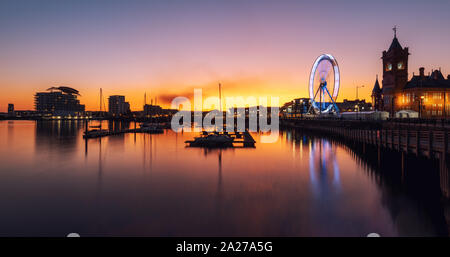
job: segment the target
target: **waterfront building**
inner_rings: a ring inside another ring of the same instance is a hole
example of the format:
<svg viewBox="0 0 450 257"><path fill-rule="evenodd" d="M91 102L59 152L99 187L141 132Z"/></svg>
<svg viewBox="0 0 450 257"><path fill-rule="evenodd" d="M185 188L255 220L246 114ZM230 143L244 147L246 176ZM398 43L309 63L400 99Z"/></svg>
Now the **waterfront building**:
<svg viewBox="0 0 450 257"><path fill-rule="evenodd" d="M298 98L284 104L280 109L280 115L285 118L294 118L301 117L310 111L311 103L311 98ZM369 111L373 110L371 103L368 103L364 100L358 100L360 99L352 100L344 99L343 102L336 102L337 107L339 108L340 112L352 112L365 111Z"/></svg>
<svg viewBox="0 0 450 257"><path fill-rule="evenodd" d="M367 103L365 100L355 99L357 100L352 100L344 99L343 102L337 102L336 104L341 112L353 112L366 111L370 111L373 109L371 103Z"/></svg>
<svg viewBox="0 0 450 257"><path fill-rule="evenodd" d="M376 109L387 111L394 117L396 112L403 110L408 110L417 111L420 117L427 118L446 118L450 111L450 105L448 101L450 85L450 74L445 78L440 69L432 70L431 73L425 74L425 68L421 67L418 75L413 74L410 80L408 80L408 61L409 51L408 47L403 48L394 33L394 38L388 50L382 53L383 76L381 94L379 90L378 78L375 84L372 93L372 100Z"/></svg>
<svg viewBox="0 0 450 257"><path fill-rule="evenodd" d="M280 112L283 117L289 118L300 117L304 114L306 114L309 110L311 105L311 101L310 98L298 98L286 103L280 108Z"/></svg>
<svg viewBox="0 0 450 257"><path fill-rule="evenodd" d="M425 75L425 70L422 66L419 70L419 75L413 75L410 81L407 82L402 91L397 95L397 110L410 110L417 111L421 117L428 118L446 118L450 112L450 104L448 103L450 84L450 75L445 79L440 70L434 70L429 75Z"/></svg>
<svg viewBox="0 0 450 257"><path fill-rule="evenodd" d="M37 118L42 117L42 113L36 112L38 111L26 110L15 110L14 113L14 117L19 118Z"/></svg>
<svg viewBox="0 0 450 257"><path fill-rule="evenodd" d="M382 91L380 85L378 81L378 74L373 88L371 98L372 96L372 101L373 109L379 111L383 110L382 93Z"/></svg>
<svg viewBox="0 0 450 257"><path fill-rule="evenodd" d="M162 114L163 112L163 110L161 106L157 105L150 104L145 104L143 108L143 115L146 117L148 117Z"/></svg>
<svg viewBox="0 0 450 257"><path fill-rule="evenodd" d="M14 104L10 104L12 103L8 104L8 116L11 117L15 116L14 108Z"/></svg>
<svg viewBox="0 0 450 257"><path fill-rule="evenodd" d="M130 107L129 103L125 101L125 96L119 95L113 95L108 98L108 111L111 116L122 116L126 114L130 113Z"/></svg>
<svg viewBox="0 0 450 257"><path fill-rule="evenodd" d="M81 104L77 97L79 94L78 90L68 87L52 87L46 90L51 92L37 92L35 95L35 107L36 111L42 115L64 116L80 116L84 115L85 106Z"/></svg>

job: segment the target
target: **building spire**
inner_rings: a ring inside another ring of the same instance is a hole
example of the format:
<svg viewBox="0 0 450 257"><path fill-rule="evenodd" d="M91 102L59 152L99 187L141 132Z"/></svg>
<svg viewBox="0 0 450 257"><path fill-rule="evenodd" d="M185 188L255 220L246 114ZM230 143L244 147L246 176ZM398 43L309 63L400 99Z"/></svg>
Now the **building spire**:
<svg viewBox="0 0 450 257"><path fill-rule="evenodd" d="M376 96L380 95L382 91L378 80L378 74L376 75L376 79L372 92L372 96Z"/></svg>
<svg viewBox="0 0 450 257"><path fill-rule="evenodd" d="M392 29L394 32L394 38L396 38L397 26L396 24Z"/></svg>

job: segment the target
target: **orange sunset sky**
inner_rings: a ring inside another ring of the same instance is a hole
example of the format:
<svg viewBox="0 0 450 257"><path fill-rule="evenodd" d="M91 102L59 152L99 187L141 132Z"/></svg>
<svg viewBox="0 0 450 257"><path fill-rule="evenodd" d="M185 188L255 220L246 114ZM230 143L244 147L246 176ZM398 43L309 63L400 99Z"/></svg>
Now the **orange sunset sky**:
<svg viewBox="0 0 450 257"><path fill-rule="evenodd" d="M124 94L134 110L142 110L145 91L148 103L157 96L158 103L168 108L174 96L192 96L194 88L203 88L204 96L217 95L217 83L222 83L224 96L280 96L280 105L295 98L308 96L307 85L311 67L316 57L323 53L330 53L337 59L341 73L341 89L338 101L355 98L356 86L366 85L358 91L360 97L370 101L370 94L377 74L382 75L381 53L389 47L393 37L392 26L398 25L398 37L401 44L410 48L409 77L423 65L427 71L440 68L445 76L450 73L450 17L448 13L450 2L442 1L374 1L370 3L358 1L269 1L49 1L0 1L0 111L5 113L8 103L14 103L17 110L33 109L33 94L53 86L70 86L80 91L80 102L86 105L86 110L98 110L100 87L106 97L113 94Z"/></svg>

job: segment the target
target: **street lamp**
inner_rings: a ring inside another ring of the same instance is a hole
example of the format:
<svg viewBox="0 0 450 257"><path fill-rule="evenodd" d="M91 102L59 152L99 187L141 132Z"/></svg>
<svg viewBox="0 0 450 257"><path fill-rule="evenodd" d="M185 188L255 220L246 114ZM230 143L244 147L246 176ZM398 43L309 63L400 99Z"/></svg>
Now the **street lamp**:
<svg viewBox="0 0 450 257"><path fill-rule="evenodd" d="M394 107L395 103L395 99L398 97L394 96L392 97L391 110L391 114L394 119L395 113L395 109Z"/></svg>
<svg viewBox="0 0 450 257"><path fill-rule="evenodd" d="M359 86L357 86L356 89L356 99L358 99L358 90L359 88L363 88L365 86L363 85Z"/></svg>
<svg viewBox="0 0 450 257"><path fill-rule="evenodd" d="M302 120L303 117L303 108L304 110L303 105L304 107L303 99L301 99L300 102L300 109L299 107L300 111L300 116Z"/></svg>
<svg viewBox="0 0 450 257"><path fill-rule="evenodd" d="M356 117L357 115L357 119L359 119L359 106L357 103L354 107L357 113Z"/></svg>
<svg viewBox="0 0 450 257"><path fill-rule="evenodd" d="M419 117L422 118L422 111L423 105L423 101L425 97L422 95L421 97L420 95L419 106Z"/></svg>

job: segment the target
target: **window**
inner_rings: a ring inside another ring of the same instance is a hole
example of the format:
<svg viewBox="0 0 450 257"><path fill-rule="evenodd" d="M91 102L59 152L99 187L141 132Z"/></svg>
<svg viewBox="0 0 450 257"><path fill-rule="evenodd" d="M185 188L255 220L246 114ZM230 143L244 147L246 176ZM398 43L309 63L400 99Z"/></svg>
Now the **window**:
<svg viewBox="0 0 450 257"><path fill-rule="evenodd" d="M392 64L390 63L389 62L386 66L386 71L391 71L392 69Z"/></svg>
<svg viewBox="0 0 450 257"><path fill-rule="evenodd" d="M442 99L442 94L440 93L433 93L433 99Z"/></svg>
<svg viewBox="0 0 450 257"><path fill-rule="evenodd" d="M399 70L403 70L404 68L403 62L399 62L397 65L397 69Z"/></svg>

